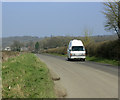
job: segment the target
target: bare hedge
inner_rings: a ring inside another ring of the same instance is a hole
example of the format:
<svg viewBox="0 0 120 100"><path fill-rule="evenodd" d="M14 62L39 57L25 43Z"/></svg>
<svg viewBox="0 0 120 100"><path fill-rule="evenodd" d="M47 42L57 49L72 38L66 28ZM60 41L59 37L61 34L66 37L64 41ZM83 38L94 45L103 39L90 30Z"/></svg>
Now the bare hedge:
<svg viewBox="0 0 120 100"><path fill-rule="evenodd" d="M87 55L92 56L101 57L111 59L119 60L120 58L120 41L119 40L116 40L112 41L107 41L96 43L90 43L87 47L86 45Z"/></svg>

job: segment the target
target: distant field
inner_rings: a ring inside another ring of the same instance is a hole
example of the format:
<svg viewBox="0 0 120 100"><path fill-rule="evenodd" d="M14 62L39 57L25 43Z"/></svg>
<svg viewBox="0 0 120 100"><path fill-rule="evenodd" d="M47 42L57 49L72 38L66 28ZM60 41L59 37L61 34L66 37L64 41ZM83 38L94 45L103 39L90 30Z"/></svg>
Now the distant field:
<svg viewBox="0 0 120 100"><path fill-rule="evenodd" d="M2 97L5 98L55 98L56 96L54 92L54 84L50 76L49 71L45 64L38 59L34 54L26 53L18 56L17 57L9 58L8 61L5 61L2 66L2 78L3 90Z"/></svg>

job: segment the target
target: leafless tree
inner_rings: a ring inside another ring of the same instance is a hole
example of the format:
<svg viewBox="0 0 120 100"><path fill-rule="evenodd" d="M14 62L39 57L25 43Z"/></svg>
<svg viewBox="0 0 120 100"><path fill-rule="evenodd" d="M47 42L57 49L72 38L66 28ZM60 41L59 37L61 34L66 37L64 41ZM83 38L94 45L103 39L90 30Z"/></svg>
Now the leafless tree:
<svg viewBox="0 0 120 100"><path fill-rule="evenodd" d="M104 9L103 14L105 15L106 19L105 29L110 31L111 30L112 30L117 33L118 38L120 39L120 2L119 2L115 0L113 1L115 2L110 2L110 1L103 3L104 5Z"/></svg>

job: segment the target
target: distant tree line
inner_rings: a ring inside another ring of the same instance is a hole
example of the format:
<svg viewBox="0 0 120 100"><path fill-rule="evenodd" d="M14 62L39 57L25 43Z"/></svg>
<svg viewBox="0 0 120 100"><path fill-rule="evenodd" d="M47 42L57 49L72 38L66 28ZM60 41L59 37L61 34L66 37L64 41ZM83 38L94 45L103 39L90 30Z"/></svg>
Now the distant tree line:
<svg viewBox="0 0 120 100"><path fill-rule="evenodd" d="M11 46L12 50L15 51L21 51L21 47L25 46L23 45L25 44L18 42L20 41L14 41L12 45Z"/></svg>
<svg viewBox="0 0 120 100"><path fill-rule="evenodd" d="M20 51L18 52L23 51L37 52L36 53L40 50L38 49L40 49L39 42L35 42L31 41L25 44L26 43L22 43L19 41L14 41L12 45L11 46L11 50L14 51Z"/></svg>

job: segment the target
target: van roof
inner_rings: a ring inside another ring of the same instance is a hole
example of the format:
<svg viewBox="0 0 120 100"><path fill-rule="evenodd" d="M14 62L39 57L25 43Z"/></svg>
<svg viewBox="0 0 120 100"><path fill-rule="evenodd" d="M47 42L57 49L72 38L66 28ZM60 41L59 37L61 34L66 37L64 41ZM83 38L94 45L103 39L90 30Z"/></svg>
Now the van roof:
<svg viewBox="0 0 120 100"><path fill-rule="evenodd" d="M74 40L69 41L71 42L71 46L83 46L83 44L81 40L74 39Z"/></svg>
<svg viewBox="0 0 120 100"><path fill-rule="evenodd" d="M71 41L82 41L80 40L74 39Z"/></svg>

